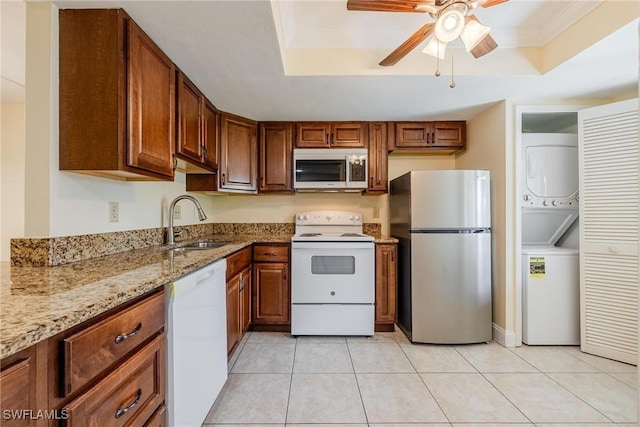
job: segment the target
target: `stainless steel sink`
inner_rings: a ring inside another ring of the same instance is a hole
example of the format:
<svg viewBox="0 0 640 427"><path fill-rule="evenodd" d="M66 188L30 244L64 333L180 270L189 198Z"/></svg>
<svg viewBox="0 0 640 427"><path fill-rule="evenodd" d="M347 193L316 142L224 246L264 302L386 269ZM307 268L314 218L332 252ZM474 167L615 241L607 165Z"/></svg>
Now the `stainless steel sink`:
<svg viewBox="0 0 640 427"><path fill-rule="evenodd" d="M221 247L229 244L229 242L202 241L198 242L194 242L186 244L178 245L176 249L193 250L212 249Z"/></svg>

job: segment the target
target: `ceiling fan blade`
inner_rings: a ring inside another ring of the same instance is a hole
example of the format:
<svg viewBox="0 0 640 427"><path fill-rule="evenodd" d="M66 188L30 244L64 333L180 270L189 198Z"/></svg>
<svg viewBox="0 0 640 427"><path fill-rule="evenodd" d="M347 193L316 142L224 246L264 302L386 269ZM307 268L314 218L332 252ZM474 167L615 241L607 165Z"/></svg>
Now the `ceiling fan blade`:
<svg viewBox="0 0 640 427"><path fill-rule="evenodd" d="M486 8L494 6L505 2L509 0L485 0L487 1L482 2L481 6L484 8Z"/></svg>
<svg viewBox="0 0 640 427"><path fill-rule="evenodd" d="M372 11L395 12L404 12L425 13L425 10L416 9L415 7L420 4L431 3L428 1L415 1L379 0L347 0L347 9L354 11Z"/></svg>
<svg viewBox="0 0 640 427"><path fill-rule="evenodd" d="M488 34L469 52L477 59L489 53L494 50L498 46L494 39ZM480 22L475 15L469 15L467 19L477 21L479 24Z"/></svg>
<svg viewBox="0 0 640 427"><path fill-rule="evenodd" d="M476 59L481 57L489 53L499 46L490 35L486 35L470 52Z"/></svg>
<svg viewBox="0 0 640 427"><path fill-rule="evenodd" d="M435 24L431 23L428 23L421 28L378 64L382 66L390 66L394 65L433 33Z"/></svg>

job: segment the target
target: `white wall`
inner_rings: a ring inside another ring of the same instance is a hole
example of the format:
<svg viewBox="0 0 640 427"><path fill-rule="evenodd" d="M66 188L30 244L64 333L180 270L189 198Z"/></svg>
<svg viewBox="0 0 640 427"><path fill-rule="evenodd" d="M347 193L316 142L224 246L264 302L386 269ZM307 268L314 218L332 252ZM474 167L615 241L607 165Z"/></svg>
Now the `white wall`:
<svg viewBox="0 0 640 427"><path fill-rule="evenodd" d="M493 307L493 322L511 336L515 335L515 321L509 306L512 300L511 290L507 280L507 266L510 258L507 252L509 234L507 212L507 189L508 185L507 170L507 103L503 101L483 111L467 123L467 150L458 157L455 162L456 169L487 169L491 172L492 220L492 285Z"/></svg>
<svg viewBox="0 0 640 427"><path fill-rule="evenodd" d="M5 104L0 107L1 126L0 147L0 192L2 201L0 205L0 261L8 261L10 256L10 238L24 237L24 218L25 144L24 128L25 122L23 104Z"/></svg>
<svg viewBox="0 0 640 427"><path fill-rule="evenodd" d="M159 227L167 224L167 208L172 199L185 192L185 175L177 172L175 182L124 182L58 171L58 16L56 7L49 4L28 3L27 8L27 70L26 113L26 193L25 232L28 237L61 236ZM183 200L182 219L175 221L177 225L199 223L190 202ZM108 205L110 201L119 203L119 222L108 222ZM212 222L212 201L210 197L196 195Z"/></svg>

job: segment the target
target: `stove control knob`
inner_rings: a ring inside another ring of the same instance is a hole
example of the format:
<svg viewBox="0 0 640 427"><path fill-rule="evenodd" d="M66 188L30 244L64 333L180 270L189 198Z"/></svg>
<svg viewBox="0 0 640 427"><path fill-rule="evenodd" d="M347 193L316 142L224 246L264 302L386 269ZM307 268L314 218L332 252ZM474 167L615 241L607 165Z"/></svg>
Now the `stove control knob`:
<svg viewBox="0 0 640 427"><path fill-rule="evenodd" d="M330 294L331 296L335 296L335 291L331 291Z"/></svg>
<svg viewBox="0 0 640 427"><path fill-rule="evenodd" d="M523 197L523 198L525 201L529 201L531 198L532 197L528 194L525 194Z"/></svg>
<svg viewBox="0 0 640 427"><path fill-rule="evenodd" d="M308 219L308 215L305 214L303 217L304 220L307 220Z"/></svg>
<svg viewBox="0 0 640 427"><path fill-rule="evenodd" d="M326 215L327 222L328 221L332 221L330 220L334 217L330 215Z"/></svg>
<svg viewBox="0 0 640 427"><path fill-rule="evenodd" d="M297 219L300 220L304 219L303 218L303 216L301 215L297 215Z"/></svg>
<svg viewBox="0 0 640 427"><path fill-rule="evenodd" d="M558 202L555 200L552 201L552 206L558 206Z"/></svg>
<svg viewBox="0 0 640 427"><path fill-rule="evenodd" d="M543 201L543 206L548 206L549 204L550 203L546 200Z"/></svg>

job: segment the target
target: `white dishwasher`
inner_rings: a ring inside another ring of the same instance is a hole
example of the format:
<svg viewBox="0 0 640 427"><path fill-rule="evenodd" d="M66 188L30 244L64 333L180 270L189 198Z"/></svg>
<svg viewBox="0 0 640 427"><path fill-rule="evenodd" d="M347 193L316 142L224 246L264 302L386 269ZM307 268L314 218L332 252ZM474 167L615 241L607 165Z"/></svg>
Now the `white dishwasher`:
<svg viewBox="0 0 640 427"><path fill-rule="evenodd" d="M222 259L195 271L166 286L167 363L168 367L166 400L168 425L172 427L182 427L201 426L227 378L226 271L226 260Z"/></svg>

